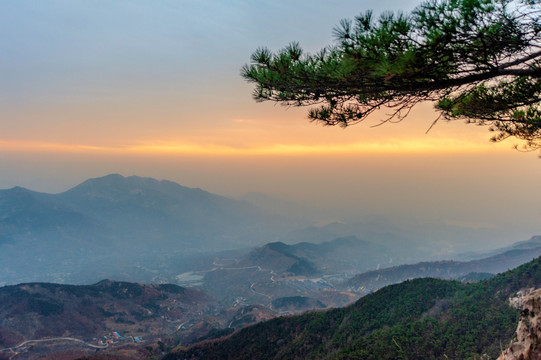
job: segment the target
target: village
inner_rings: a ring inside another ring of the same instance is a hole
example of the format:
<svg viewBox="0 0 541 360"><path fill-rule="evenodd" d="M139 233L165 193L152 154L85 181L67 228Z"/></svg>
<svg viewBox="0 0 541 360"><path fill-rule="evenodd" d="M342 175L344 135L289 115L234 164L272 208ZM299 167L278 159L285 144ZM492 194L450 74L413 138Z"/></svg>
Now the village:
<svg viewBox="0 0 541 360"><path fill-rule="evenodd" d="M118 332L114 331L108 335L105 335L101 338L94 338L98 346L108 346L123 343L121 344L128 343L140 343L144 342L142 336L121 336Z"/></svg>

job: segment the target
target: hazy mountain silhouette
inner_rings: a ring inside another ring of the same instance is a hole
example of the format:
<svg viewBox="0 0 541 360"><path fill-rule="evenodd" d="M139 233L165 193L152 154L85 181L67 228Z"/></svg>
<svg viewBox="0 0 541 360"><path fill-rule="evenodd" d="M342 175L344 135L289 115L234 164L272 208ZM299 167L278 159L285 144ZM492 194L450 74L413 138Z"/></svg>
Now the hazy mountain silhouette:
<svg viewBox="0 0 541 360"><path fill-rule="evenodd" d="M101 277L82 279L75 275L88 264L96 263L98 268L110 264L112 271L126 272L121 265L125 263L133 266L135 257L145 263L158 263L159 257L150 261L148 257L153 254L161 254L185 256L196 252L227 249L259 245L270 241L291 227L289 220L260 209L246 202L229 199L202 190L185 187L172 182L134 176L126 177L116 174L88 180L63 193L57 194L40 193L18 187L0 191L0 284L30 281L96 281Z"/></svg>
<svg viewBox="0 0 541 360"><path fill-rule="evenodd" d="M525 263L541 255L541 246L533 247L529 247L538 243L540 237L532 237L530 240L518 242L508 247L500 249L493 255L485 258L466 261L444 261L422 262L414 264L403 265L377 270L370 271L356 275L343 284L346 288L352 288L359 293L364 294L377 290L386 286L404 281L410 279L428 277L447 279L457 279L473 273L481 273L485 275L502 273Z"/></svg>
<svg viewBox="0 0 541 360"><path fill-rule="evenodd" d="M0 190L0 243L7 243L14 244L21 239L33 239L38 240L43 237L47 238L54 233L63 232L65 236L74 235L81 235L82 232L90 230L94 232L99 230L98 224L90 218L70 207L54 195L36 192L19 187L6 190Z"/></svg>
<svg viewBox="0 0 541 360"><path fill-rule="evenodd" d="M301 259L310 263L321 273L346 272L353 272L376 268L380 264L385 264L389 263L390 259L386 248L377 244L360 239L354 236L347 236L338 238L320 243L302 242L291 245L280 242L270 243L259 249L255 250L246 257L253 258L258 251L271 250L270 254L275 254L274 258L279 256L292 258ZM266 261L271 261L268 257ZM264 266L266 264L258 264Z"/></svg>
<svg viewBox="0 0 541 360"><path fill-rule="evenodd" d="M198 189L185 187L169 181L160 181L150 178L143 178L135 176L125 177L116 174L94 179L90 179L58 196L62 201L85 215L110 226L112 230L130 236L133 240L146 242L150 239L200 249L203 245L223 249L244 245L248 242L260 243L264 241L256 240L270 231L269 223L273 220L269 214L248 203L230 199Z"/></svg>
<svg viewBox="0 0 541 360"><path fill-rule="evenodd" d="M495 249L491 251L479 252L471 252L460 254L454 257L461 260L467 260L480 259L493 256L504 253L511 250L524 250L540 248L541 246L541 236L534 236L527 240L516 242L508 246L503 247Z"/></svg>

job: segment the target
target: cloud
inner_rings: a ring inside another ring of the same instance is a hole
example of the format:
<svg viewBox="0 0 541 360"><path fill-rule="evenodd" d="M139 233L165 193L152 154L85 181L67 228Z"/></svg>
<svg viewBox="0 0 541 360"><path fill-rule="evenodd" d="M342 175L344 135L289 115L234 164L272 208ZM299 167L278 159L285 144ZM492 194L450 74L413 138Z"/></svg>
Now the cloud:
<svg viewBox="0 0 541 360"><path fill-rule="evenodd" d="M81 152L139 154L175 154L221 156L264 155L298 155L365 154L427 154L495 151L499 147L494 144L448 138L450 139L418 138L400 139L396 138L383 141L372 141L345 143L306 144L300 143L284 143L243 146L220 145L211 143L193 143L188 141L170 142L151 142L135 145L115 146L117 147L28 141L0 141L0 149L7 151L22 151Z"/></svg>

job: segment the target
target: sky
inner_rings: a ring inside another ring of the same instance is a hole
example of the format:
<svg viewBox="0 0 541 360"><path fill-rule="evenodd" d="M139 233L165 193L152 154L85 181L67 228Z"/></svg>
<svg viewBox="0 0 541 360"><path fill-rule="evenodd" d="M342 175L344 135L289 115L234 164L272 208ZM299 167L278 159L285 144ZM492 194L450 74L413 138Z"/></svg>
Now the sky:
<svg viewBox="0 0 541 360"><path fill-rule="evenodd" d="M441 122L425 133L437 116L431 104L421 104L401 123L376 126L386 115L385 109L373 115L364 123L343 129L308 122L306 108L285 107L271 103L257 103L251 98L252 87L240 77L240 67L249 62L251 53L262 45L276 51L296 40L307 52L315 52L333 42L332 29L342 18L351 18L367 10L381 11L411 11L419 1L282 0L102 1L21 0L0 2L0 165L0 190L20 185L37 191L59 193L89 178L114 173L166 179L233 198L248 192L261 192L328 211L328 220L356 221L374 215L396 220L411 219L419 224L442 224L489 231L488 244L503 244L526 239L541 232L541 192L537 191L541 175L539 153L525 153L514 150L515 140L492 144L486 128L455 122Z"/></svg>

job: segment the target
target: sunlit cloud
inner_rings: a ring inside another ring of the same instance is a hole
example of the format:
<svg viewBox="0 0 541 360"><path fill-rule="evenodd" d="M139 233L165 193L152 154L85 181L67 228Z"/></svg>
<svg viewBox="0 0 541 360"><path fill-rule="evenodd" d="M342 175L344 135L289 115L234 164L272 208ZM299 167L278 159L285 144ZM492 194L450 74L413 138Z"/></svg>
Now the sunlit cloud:
<svg viewBox="0 0 541 360"><path fill-rule="evenodd" d="M111 148L89 145L81 145L34 141L8 141L0 140L0 151L9 151L30 152L39 151L62 152L87 151L108 151L115 150L115 148Z"/></svg>
<svg viewBox="0 0 541 360"><path fill-rule="evenodd" d="M23 141L0 141L0 150L9 151L30 151L71 152L139 154L175 154L221 156L229 156L278 155L282 156L297 155L345 154L404 154L413 153L417 154L458 153L493 151L497 148L502 147L486 142L479 142L449 138L441 139L413 138L409 139L388 139L381 141L346 143L310 144L295 143L283 144L268 144L256 146L233 146L184 142L152 142L135 145L116 146L118 147Z"/></svg>
<svg viewBox="0 0 541 360"><path fill-rule="evenodd" d="M241 118L237 118L233 119L233 122L236 123L244 124L245 123L250 123L254 122L253 120Z"/></svg>

